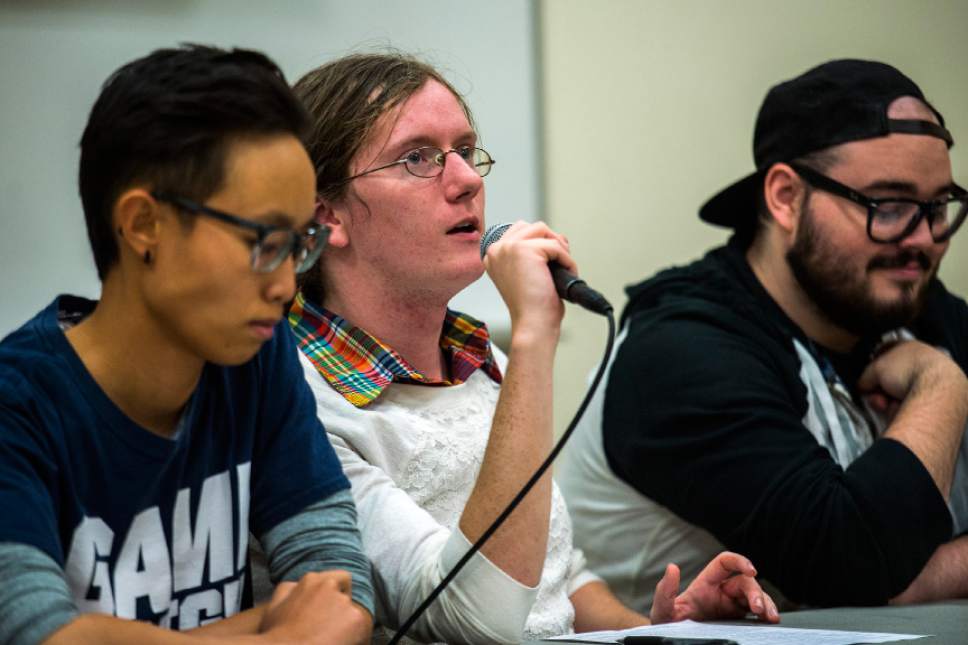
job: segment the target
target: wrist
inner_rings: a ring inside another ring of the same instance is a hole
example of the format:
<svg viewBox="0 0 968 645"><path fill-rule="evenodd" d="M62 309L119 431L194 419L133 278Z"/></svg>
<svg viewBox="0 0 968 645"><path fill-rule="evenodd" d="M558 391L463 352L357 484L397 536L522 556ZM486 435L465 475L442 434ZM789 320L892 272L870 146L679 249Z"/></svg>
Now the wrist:
<svg viewBox="0 0 968 645"><path fill-rule="evenodd" d="M912 395L924 393L937 393L948 394L957 404L964 404L968 387L968 380L959 366L946 356L940 360L934 361L918 372L912 382L911 391Z"/></svg>
<svg viewBox="0 0 968 645"><path fill-rule="evenodd" d="M522 350L529 350L553 348L557 345L560 335L560 320L552 325L546 320L535 318L512 319L511 330L510 349L518 348Z"/></svg>

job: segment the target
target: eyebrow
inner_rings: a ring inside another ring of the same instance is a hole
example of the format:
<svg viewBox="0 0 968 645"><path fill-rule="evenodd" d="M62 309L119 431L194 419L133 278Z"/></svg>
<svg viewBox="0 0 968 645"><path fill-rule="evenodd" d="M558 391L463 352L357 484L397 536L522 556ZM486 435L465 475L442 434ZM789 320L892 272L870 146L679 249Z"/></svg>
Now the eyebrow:
<svg viewBox="0 0 968 645"><path fill-rule="evenodd" d="M867 193L870 191L887 191L900 193L909 197L913 198L917 197L919 191L916 185L910 182L898 180L880 180L867 185L859 192ZM942 187L933 193L934 198L952 194L957 191L958 187L954 182Z"/></svg>
<svg viewBox="0 0 968 645"><path fill-rule="evenodd" d="M386 146L386 150L403 152L422 147L438 147L428 135L417 135L403 140L397 143L392 143ZM455 139L456 141L469 142L476 144L477 134L474 130L467 130Z"/></svg>

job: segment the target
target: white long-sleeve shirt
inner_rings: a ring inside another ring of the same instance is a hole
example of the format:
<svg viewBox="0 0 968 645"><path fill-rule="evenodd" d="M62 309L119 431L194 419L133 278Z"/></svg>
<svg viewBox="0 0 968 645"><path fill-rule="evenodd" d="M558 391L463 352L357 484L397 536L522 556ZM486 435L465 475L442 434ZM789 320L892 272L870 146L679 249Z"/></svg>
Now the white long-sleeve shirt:
<svg viewBox="0 0 968 645"><path fill-rule="evenodd" d="M403 623L471 545L457 526L482 464L500 386L479 369L460 385L435 387L393 382L379 398L363 408L356 408L322 378L310 361L301 353L305 373L317 400L318 412L353 489L365 552L374 564L378 623L393 628ZM569 598L578 588L598 578L585 569L584 556L572 546L572 527L562 495L555 484L553 488L547 557L538 588L522 586L479 552L409 632L417 639L456 642L512 642L571 632L575 614ZM501 368L507 359L494 348ZM385 638L387 631L374 638Z"/></svg>

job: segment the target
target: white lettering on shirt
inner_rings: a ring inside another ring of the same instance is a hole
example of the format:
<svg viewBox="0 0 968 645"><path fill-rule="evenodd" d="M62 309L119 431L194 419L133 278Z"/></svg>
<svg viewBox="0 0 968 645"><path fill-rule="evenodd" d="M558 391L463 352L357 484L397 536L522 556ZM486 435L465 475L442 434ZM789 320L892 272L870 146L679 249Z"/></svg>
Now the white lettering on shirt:
<svg viewBox="0 0 968 645"><path fill-rule="evenodd" d="M81 612L114 613L114 597L108 563L114 538L114 532L99 518L84 517L75 530L66 561L65 574L77 607Z"/></svg>
<svg viewBox="0 0 968 645"><path fill-rule="evenodd" d="M116 534L100 517L84 517L75 529L65 564L65 575L78 608L83 612L107 613L126 618L145 618L145 610L155 616L161 626L185 630L236 614L241 606L241 581L246 565L248 526L250 463L236 465L237 497L233 500L230 472L226 471L207 477L202 484L195 512L191 512L192 488L178 490L171 517L171 543L167 540L159 507L154 506L139 512L132 520L112 568L110 559ZM233 517L233 505L237 510L237 522Z"/></svg>

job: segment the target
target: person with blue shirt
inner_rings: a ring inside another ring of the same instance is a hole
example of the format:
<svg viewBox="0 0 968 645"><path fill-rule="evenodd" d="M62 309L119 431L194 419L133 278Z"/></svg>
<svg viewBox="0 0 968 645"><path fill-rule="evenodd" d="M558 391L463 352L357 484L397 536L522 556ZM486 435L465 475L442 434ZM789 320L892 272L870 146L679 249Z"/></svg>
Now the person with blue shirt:
<svg viewBox="0 0 968 645"><path fill-rule="evenodd" d="M295 292L295 273L314 265L326 241L327 229L313 225L315 174L302 140L309 120L275 64L258 52L198 46L160 50L120 67L105 83L81 140L79 183L88 232L102 288L99 302L63 294L0 344L0 643L355 643L368 642L372 628L373 592L369 564L363 554L348 482L321 427L283 315ZM250 530L263 545L276 591L269 604L246 609L247 550Z"/></svg>

